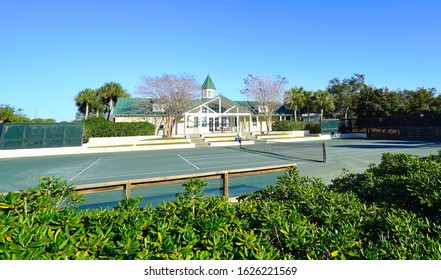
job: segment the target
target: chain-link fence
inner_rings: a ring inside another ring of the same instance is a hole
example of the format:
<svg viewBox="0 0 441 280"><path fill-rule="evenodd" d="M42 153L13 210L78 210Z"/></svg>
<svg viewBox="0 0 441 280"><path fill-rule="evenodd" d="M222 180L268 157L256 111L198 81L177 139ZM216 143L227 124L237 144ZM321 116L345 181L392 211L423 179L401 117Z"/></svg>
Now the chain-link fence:
<svg viewBox="0 0 441 280"><path fill-rule="evenodd" d="M368 138L441 138L441 115L437 114L422 114L418 115L393 116L385 117L362 118L341 120L340 131L342 133L359 133L357 132L367 133Z"/></svg>

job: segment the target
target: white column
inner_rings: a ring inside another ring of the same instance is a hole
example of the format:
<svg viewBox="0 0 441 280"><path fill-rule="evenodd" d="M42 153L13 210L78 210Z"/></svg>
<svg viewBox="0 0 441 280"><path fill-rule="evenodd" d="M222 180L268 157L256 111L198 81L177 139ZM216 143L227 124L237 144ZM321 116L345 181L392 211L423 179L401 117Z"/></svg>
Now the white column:
<svg viewBox="0 0 441 280"><path fill-rule="evenodd" d="M220 129L220 132L224 131L222 130L224 129L220 127L222 127L222 115L221 110L222 112L221 101L221 97L219 97L219 105L218 114L219 112L218 121L218 125Z"/></svg>
<svg viewBox="0 0 441 280"><path fill-rule="evenodd" d="M221 97L219 97L219 112L217 113L221 114L222 113L221 110L222 110L221 107L222 109L221 102Z"/></svg>
<svg viewBox="0 0 441 280"><path fill-rule="evenodd" d="M184 114L184 135L186 135L186 131L188 123L187 118L187 114Z"/></svg>
<svg viewBox="0 0 441 280"><path fill-rule="evenodd" d="M202 115L199 111L198 118L198 133L201 134L202 134Z"/></svg>
<svg viewBox="0 0 441 280"><path fill-rule="evenodd" d="M239 111L237 106L236 111L236 118L237 122L236 120L237 125L236 129L238 134L240 135L238 136L241 136L240 125Z"/></svg>

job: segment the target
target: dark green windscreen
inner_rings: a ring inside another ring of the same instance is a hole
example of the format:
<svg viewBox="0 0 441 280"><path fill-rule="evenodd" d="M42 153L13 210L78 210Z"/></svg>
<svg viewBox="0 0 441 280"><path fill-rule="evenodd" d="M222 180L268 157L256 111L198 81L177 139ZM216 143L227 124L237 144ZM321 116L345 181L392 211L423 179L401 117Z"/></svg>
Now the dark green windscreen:
<svg viewBox="0 0 441 280"><path fill-rule="evenodd" d="M34 148L62 147L73 146L82 146L83 127L83 123L12 123L14 124L5 123L0 125L0 149L11 149Z"/></svg>
<svg viewBox="0 0 441 280"><path fill-rule="evenodd" d="M339 132L340 122L340 120L338 119L323 119L321 123L321 134L335 134Z"/></svg>

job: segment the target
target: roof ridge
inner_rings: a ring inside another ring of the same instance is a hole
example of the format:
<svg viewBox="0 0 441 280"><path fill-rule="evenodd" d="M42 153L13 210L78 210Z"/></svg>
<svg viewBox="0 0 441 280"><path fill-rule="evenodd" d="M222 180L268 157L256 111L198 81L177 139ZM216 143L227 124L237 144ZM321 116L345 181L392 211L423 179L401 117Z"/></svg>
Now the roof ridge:
<svg viewBox="0 0 441 280"><path fill-rule="evenodd" d="M208 74L201 88L204 89L211 89L216 90L216 88L209 74Z"/></svg>

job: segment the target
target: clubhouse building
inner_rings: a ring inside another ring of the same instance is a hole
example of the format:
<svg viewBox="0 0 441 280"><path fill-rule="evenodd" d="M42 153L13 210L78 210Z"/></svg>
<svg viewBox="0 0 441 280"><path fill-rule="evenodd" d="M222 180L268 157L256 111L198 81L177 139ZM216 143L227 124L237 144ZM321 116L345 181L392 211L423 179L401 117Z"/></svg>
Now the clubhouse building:
<svg viewBox="0 0 441 280"><path fill-rule="evenodd" d="M192 101L188 108L177 121L174 125L174 134L202 134L232 132L237 133L266 131L267 127L261 110L255 101L233 101L220 94L216 96L216 88L210 76L208 74L201 88L202 94L201 99ZM115 122L139 122L146 121L155 125L157 129L158 134L162 132L163 122L161 106L152 99L144 98L121 98L117 101L113 115ZM289 120L293 118L293 111L280 104L279 108L275 113L272 120Z"/></svg>

